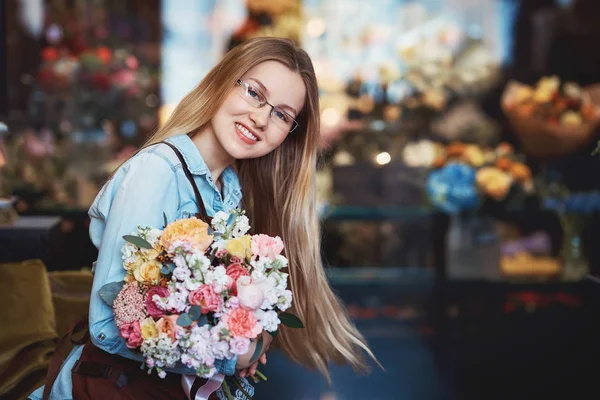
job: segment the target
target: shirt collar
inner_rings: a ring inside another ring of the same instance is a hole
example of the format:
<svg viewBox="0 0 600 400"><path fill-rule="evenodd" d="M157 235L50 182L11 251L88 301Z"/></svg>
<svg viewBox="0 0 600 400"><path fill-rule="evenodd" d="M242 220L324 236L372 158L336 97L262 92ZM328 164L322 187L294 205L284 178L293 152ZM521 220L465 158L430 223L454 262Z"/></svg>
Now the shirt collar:
<svg viewBox="0 0 600 400"><path fill-rule="evenodd" d="M210 173L209 169L196 146L190 137L186 134L179 135L168 138L167 141L174 145L181 153L189 169L192 174L201 175Z"/></svg>

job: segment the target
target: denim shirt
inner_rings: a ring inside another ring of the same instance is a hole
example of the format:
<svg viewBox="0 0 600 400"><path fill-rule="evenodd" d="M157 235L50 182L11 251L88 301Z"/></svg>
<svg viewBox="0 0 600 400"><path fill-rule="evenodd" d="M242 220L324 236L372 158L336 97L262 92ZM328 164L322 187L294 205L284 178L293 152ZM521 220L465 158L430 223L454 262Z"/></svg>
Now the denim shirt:
<svg viewBox="0 0 600 400"><path fill-rule="evenodd" d="M125 272L120 249L125 243L123 236L136 231L138 225L160 228L164 225L163 212L167 217L168 222L192 216L199 211L193 189L182 168L181 163L172 148L164 144L157 144L144 149L121 166L110 181L105 184L95 199L89 211L91 240L99 250L98 260L95 264L94 278L90 301L89 318L90 337L94 345L107 352L142 362L143 357L127 348L125 340L119 336L119 331L114 322L113 309L102 301L98 293L99 289L107 283L124 280ZM181 152L198 187L209 217L221 210L228 211L239 206L242 196L240 185L236 174L230 166L222 172L223 196L219 191L208 168L195 145L186 134L166 139ZM51 399L72 399L71 369L81 354L82 346L76 346L66 359L51 392ZM217 371L226 375L234 375L236 360L217 360L215 364ZM194 370L182 365L165 371L182 374L194 374ZM42 399L43 386L31 395L30 399Z"/></svg>

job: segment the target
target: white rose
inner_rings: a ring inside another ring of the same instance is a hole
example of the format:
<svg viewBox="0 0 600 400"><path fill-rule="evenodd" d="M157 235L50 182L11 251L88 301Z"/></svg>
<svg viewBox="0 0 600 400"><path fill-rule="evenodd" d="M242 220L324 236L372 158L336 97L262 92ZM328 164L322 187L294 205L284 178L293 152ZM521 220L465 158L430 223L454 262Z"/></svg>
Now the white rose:
<svg viewBox="0 0 600 400"><path fill-rule="evenodd" d="M246 276L240 276L237 281L237 291L239 300L242 307L250 310L255 310L259 308L262 304L264 300L264 294L263 289L260 284L256 284L250 277Z"/></svg>

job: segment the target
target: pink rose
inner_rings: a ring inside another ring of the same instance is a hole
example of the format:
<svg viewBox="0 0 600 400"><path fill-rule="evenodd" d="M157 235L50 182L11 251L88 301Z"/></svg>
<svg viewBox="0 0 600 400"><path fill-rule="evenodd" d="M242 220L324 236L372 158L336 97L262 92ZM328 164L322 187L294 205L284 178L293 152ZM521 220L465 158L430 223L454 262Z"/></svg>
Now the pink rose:
<svg viewBox="0 0 600 400"><path fill-rule="evenodd" d="M237 263L241 264L242 262L242 258L238 256L231 256L230 261L231 264L235 264Z"/></svg>
<svg viewBox="0 0 600 400"><path fill-rule="evenodd" d="M228 266L226 270L226 274L232 278L231 283L229 288L234 296L237 295L237 287L236 282L240 276L249 276L249 273L247 269L243 267L240 263L233 263Z"/></svg>
<svg viewBox="0 0 600 400"><path fill-rule="evenodd" d="M214 287L211 283L206 285L203 285L198 289L190 293L188 297L189 303L192 305L199 305L202 309L202 313L206 314L211 311L217 311L221 303L221 296L214 292Z"/></svg>
<svg viewBox="0 0 600 400"><path fill-rule="evenodd" d="M242 355L247 353L249 349L250 341L248 338L240 337L234 337L229 342L231 354L232 353L236 355Z"/></svg>
<svg viewBox="0 0 600 400"><path fill-rule="evenodd" d="M133 323L129 323L121 325L120 329L120 336L127 340L126 345L129 349L134 349L142 345L143 339L142 335L139 321L134 321Z"/></svg>
<svg viewBox="0 0 600 400"><path fill-rule="evenodd" d="M171 315L169 316L165 316L159 319L156 323L156 327L158 331L164 333L174 342L176 341L178 326L176 322L179 316L180 315Z"/></svg>
<svg viewBox="0 0 600 400"><path fill-rule="evenodd" d="M255 310L259 308L262 304L264 300L264 292L262 286L257 284L253 283L251 278L248 276L240 276L237 281L237 297L239 298L240 306L247 309L251 310Z"/></svg>
<svg viewBox="0 0 600 400"><path fill-rule="evenodd" d="M169 293L169 289L159 286L153 286L147 291L146 304L146 311L151 317L158 318L164 315L165 311L158 307L153 300L153 296L157 295L162 298L168 297Z"/></svg>
<svg viewBox="0 0 600 400"><path fill-rule="evenodd" d="M253 256L267 257L273 260L281 253L284 247L283 243L279 235L274 238L267 235L262 234L252 235L252 240L251 247Z"/></svg>
<svg viewBox="0 0 600 400"><path fill-rule="evenodd" d="M262 327L258 322L256 318L251 311L249 311L243 308L237 308L229 313L226 318L226 322L230 330L231 335L235 337L242 337L250 339L254 338L262 332Z"/></svg>

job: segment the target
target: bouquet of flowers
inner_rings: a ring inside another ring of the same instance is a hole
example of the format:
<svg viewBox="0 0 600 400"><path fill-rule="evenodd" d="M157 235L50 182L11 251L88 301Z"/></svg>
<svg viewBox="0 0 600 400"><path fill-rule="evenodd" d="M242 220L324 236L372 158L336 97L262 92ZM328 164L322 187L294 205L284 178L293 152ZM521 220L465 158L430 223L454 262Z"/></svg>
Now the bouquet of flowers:
<svg viewBox="0 0 600 400"><path fill-rule="evenodd" d="M216 359L230 359L248 352L251 340L259 337L252 360L257 360L262 350L262 330L276 336L280 322L291 327L300 328L304 325L295 315L285 312L291 306L292 292L287 289L287 259L281 254L284 247L282 239L261 234L249 235L249 222L243 210L236 209L230 214L220 211L212 219L211 226L194 217L167 223L166 216L163 230L139 226L137 232L123 237L127 242L122 249L123 266L127 272L124 281L109 283L100 290L100 295L114 310L116 324L128 348L140 351L144 357L148 373L155 369L163 379L166 375L165 369L173 367L179 362L194 370L198 377L211 378L216 372L214 365Z"/></svg>
<svg viewBox="0 0 600 400"><path fill-rule="evenodd" d="M432 163L433 170L428 176L426 188L432 203L438 208L448 213L452 213L475 208L480 205L480 200L486 200L507 205L511 201L533 194L535 189L530 168L522 162L520 154L516 154L512 146L508 143L499 143L495 148L491 148L460 142L454 142L438 149Z"/></svg>
<svg viewBox="0 0 600 400"><path fill-rule="evenodd" d="M536 156L552 156L570 152L585 143L591 136L600 119L600 112L597 99L597 85L583 88L572 82L561 82L557 76L543 77L534 87L516 82L510 82L505 89L502 100L502 106L505 113L522 142L526 152Z"/></svg>

